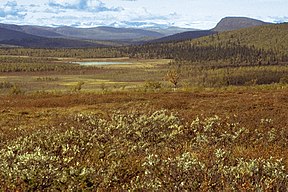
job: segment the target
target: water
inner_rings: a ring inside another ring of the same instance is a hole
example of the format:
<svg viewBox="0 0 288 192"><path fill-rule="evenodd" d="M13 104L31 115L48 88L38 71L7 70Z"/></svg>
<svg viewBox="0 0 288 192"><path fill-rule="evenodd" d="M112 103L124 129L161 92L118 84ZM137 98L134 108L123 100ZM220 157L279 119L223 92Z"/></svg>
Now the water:
<svg viewBox="0 0 288 192"><path fill-rule="evenodd" d="M133 64L129 62L100 62L96 61L98 62L72 62L78 64L86 66L84 65L112 65L127 64Z"/></svg>

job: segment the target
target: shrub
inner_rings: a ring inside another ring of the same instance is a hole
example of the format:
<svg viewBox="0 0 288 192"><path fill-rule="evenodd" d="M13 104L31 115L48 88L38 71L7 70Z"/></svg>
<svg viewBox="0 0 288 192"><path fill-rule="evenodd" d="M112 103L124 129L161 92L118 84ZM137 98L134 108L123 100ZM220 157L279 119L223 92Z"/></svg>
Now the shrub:
<svg viewBox="0 0 288 192"><path fill-rule="evenodd" d="M19 85L15 84L14 83L13 87L10 88L10 94L13 95L19 95L24 94L24 93L23 89L22 91Z"/></svg>
<svg viewBox="0 0 288 192"><path fill-rule="evenodd" d="M0 89L5 89L13 87L13 84L9 82L5 81L4 82L0 82Z"/></svg>
<svg viewBox="0 0 288 192"><path fill-rule="evenodd" d="M288 77L286 76L287 77L283 77L280 79L280 83L284 84L288 84Z"/></svg>
<svg viewBox="0 0 288 192"><path fill-rule="evenodd" d="M75 92L79 92L82 88L82 87L85 83L82 81L81 81L77 82L77 83L73 88L72 90Z"/></svg>
<svg viewBox="0 0 288 192"><path fill-rule="evenodd" d="M56 125L39 129L31 134L22 134L17 138L0 144L0 190L5 191L81 191L85 190L92 191L141 191L250 191L285 191L288 186L288 172L282 159L276 158L247 158L236 156L232 149L237 146L244 146L247 141L259 139L258 145L265 141L273 143L281 141L286 142L285 138L280 138L275 139L273 130L266 134L262 133L259 136L259 131L252 132L240 127L238 123L229 123L229 119L222 119L217 116L209 118L197 118L190 123L185 122L175 114L162 110L144 114L135 111L131 113L113 112L110 119L103 119L91 114L77 114L64 118ZM260 126L270 126L271 120L262 120Z"/></svg>
<svg viewBox="0 0 288 192"><path fill-rule="evenodd" d="M154 81L146 81L144 86L145 90L150 90L154 91L158 90L162 88L162 84L160 82Z"/></svg>

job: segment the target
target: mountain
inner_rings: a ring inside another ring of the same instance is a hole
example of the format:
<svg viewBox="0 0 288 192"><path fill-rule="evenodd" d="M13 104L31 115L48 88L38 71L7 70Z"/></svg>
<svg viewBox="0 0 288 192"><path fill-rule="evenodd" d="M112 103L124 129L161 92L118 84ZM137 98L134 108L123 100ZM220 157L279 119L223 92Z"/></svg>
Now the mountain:
<svg viewBox="0 0 288 192"><path fill-rule="evenodd" d="M53 31L51 31L49 27L35 26L31 26L27 25L25 26L21 26L22 31L26 33L38 36L52 38L64 38L66 37L61 34Z"/></svg>
<svg viewBox="0 0 288 192"><path fill-rule="evenodd" d="M98 44L90 42L75 40L64 39L50 38L33 38L31 39L17 39L0 41L0 44L3 44L11 46L17 46L35 48L77 48L96 47L103 47L106 45Z"/></svg>
<svg viewBox="0 0 288 192"><path fill-rule="evenodd" d="M267 24L269 24L262 21L250 18L244 17L226 17L222 19L221 20L218 24L217 24L215 28L211 29L214 31L221 32L226 31L230 31L239 29L252 27L259 26Z"/></svg>
<svg viewBox="0 0 288 192"><path fill-rule="evenodd" d="M8 24L0 24L0 41L1 47L6 46L12 46L35 47L45 47L49 48L56 47L96 47L111 46L128 45L137 41L145 41L156 38L163 37L163 35L157 32L139 29L131 29L121 28L107 27L87 28L61 27L54 28L50 27L32 26L27 25L23 26L14 25Z"/></svg>
<svg viewBox="0 0 288 192"><path fill-rule="evenodd" d="M216 27L210 30L202 30L188 31L171 35L150 41L149 42L157 43L173 41L179 41L196 39L202 37L209 36L220 32L229 31L245 28L249 28L252 27L265 25L269 24L262 21L250 18L242 17L228 17L221 19L221 20L216 26Z"/></svg>
<svg viewBox="0 0 288 192"><path fill-rule="evenodd" d="M197 39L189 43L195 43L204 46L216 46L222 44L238 45L251 47L252 46L260 49L271 50L275 51L279 53L287 54L288 46L288 23L284 23L280 24L272 24L264 25L256 27L245 28L233 31L228 31L219 33L213 37L204 37Z"/></svg>
<svg viewBox="0 0 288 192"><path fill-rule="evenodd" d="M20 32L37 36L43 37L60 38L64 36L60 34L49 30L49 27L34 26L28 25L22 25L24 26L9 24L4 24L0 23L0 28L2 28L11 30Z"/></svg>
<svg viewBox="0 0 288 192"><path fill-rule="evenodd" d="M107 41L116 40L121 40L126 41L128 40L133 41L147 39L153 39L161 37L165 36L164 35L160 33L141 29L123 28L106 27L84 28L78 28L70 27L64 26L66 27L51 28L47 29L49 30L70 38L86 39L97 40L109 40Z"/></svg>
<svg viewBox="0 0 288 192"><path fill-rule="evenodd" d="M166 36L174 35L179 33L191 31L199 31L199 29L188 28L172 27L148 27L146 28L145 29L145 30L154 31L162 34Z"/></svg>
<svg viewBox="0 0 288 192"><path fill-rule="evenodd" d="M203 51L204 55L209 55L207 49L216 50L221 48L226 49L242 48L247 50L247 54L249 54L249 49L254 50L258 50L265 51L268 53L275 53L278 58L287 57L288 60L288 23L283 23L281 24L272 24L253 27L230 31L215 33L217 34L202 37L195 39L186 40L175 42L148 44L144 45L145 50L149 50L149 53L164 54L168 55L178 51L181 47L183 53L184 52L193 48L194 50L198 48ZM137 49L136 54L141 55L140 51L138 51L142 49ZM209 56L216 55L212 51ZM260 52L259 54L260 58L261 56ZM218 53L221 54L226 54L222 53Z"/></svg>
<svg viewBox="0 0 288 192"><path fill-rule="evenodd" d="M288 59L288 23L281 24L273 24L247 28L232 31L222 32L207 36L195 39L174 42L154 43L144 44L140 46L132 46L122 51L130 57L151 59L156 58L175 59L177 66L186 65L198 66L199 65L213 68L215 67L220 68L228 66L234 67L255 65L259 66L270 65L287 65Z"/></svg>
<svg viewBox="0 0 288 192"><path fill-rule="evenodd" d="M83 28L78 28L65 26L59 27L49 27L25 25L24 26L18 25L0 24L0 44L6 44L18 46L37 47L46 47L44 46L53 47L53 46L60 47L82 47L89 46L87 47L96 46L113 46L134 44L147 42L152 43L175 41L182 41L196 39L207 36L210 36L216 33L240 29L249 29L256 26L265 26L269 24L259 20L243 17L225 17L216 26L216 27L210 30L198 30L190 29L192 31L185 31L189 29L177 28L178 27L157 26L150 23L134 23L134 25L144 27L146 24L146 27L142 29L129 28L105 27ZM268 36L270 40L273 36L267 34L267 37L260 37L265 39L260 41L265 42ZM245 35L240 35L237 39L243 39ZM252 34L248 33L246 37L251 37ZM253 33L255 34L262 33L261 31ZM224 38L229 39L229 36Z"/></svg>
<svg viewBox="0 0 288 192"><path fill-rule="evenodd" d="M41 39L41 37L33 36L35 35L28 34L21 32L8 29L2 28L0 28L0 41L13 40L30 39Z"/></svg>
<svg viewBox="0 0 288 192"><path fill-rule="evenodd" d="M46 27L40 26L22 25L0 24L0 27L3 28L12 30L25 33L42 37L55 38L59 38L78 39L108 41L138 41L149 40L163 37L166 35L155 31L142 29L126 28L105 27L83 28L78 28L66 26L58 27Z"/></svg>
<svg viewBox="0 0 288 192"><path fill-rule="evenodd" d="M213 35L213 34L217 33L217 32L210 30L200 30L198 31L189 31L181 33L180 33L173 35L167 36L159 39L153 40L150 42L157 43L162 42L177 41L181 41L185 40L196 39L205 36Z"/></svg>
<svg viewBox="0 0 288 192"><path fill-rule="evenodd" d="M102 47L105 45L91 42L76 40L56 38L47 38L33 35L25 33L19 31L15 31L10 29L0 28L0 41L1 47L19 46L24 47L45 48L64 48L85 47Z"/></svg>
<svg viewBox="0 0 288 192"><path fill-rule="evenodd" d="M188 31L195 31L200 29L187 28L183 28L174 26L171 26L167 24L161 24L153 22L147 22L123 21L121 22L115 22L109 25L110 27L123 28L131 28L140 29L157 32L163 35L164 36L172 35L175 34Z"/></svg>

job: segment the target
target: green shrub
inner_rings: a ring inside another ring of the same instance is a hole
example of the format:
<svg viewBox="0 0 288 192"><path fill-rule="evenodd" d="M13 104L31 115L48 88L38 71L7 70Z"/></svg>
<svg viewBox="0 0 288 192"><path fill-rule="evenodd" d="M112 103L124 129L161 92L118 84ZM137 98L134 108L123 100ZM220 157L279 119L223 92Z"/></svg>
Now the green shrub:
<svg viewBox="0 0 288 192"><path fill-rule="evenodd" d="M79 92L82 88L82 87L85 83L82 81L81 81L77 82L77 84L71 89L75 92Z"/></svg>
<svg viewBox="0 0 288 192"><path fill-rule="evenodd" d="M288 76L284 76L286 77L282 77L280 80L280 83L283 84L288 84Z"/></svg>
<svg viewBox="0 0 288 192"><path fill-rule="evenodd" d="M13 84L9 82L5 81L4 82L0 82L0 89L5 89L13 87Z"/></svg>
<svg viewBox="0 0 288 192"><path fill-rule="evenodd" d="M158 90L162 88L162 84L160 82L154 81L146 81L144 86L145 90L151 90L155 91Z"/></svg>
<svg viewBox="0 0 288 192"><path fill-rule="evenodd" d="M12 88L11 86L10 93L12 95L19 95L24 94L24 93L23 89L22 91L19 85L15 84L14 84Z"/></svg>

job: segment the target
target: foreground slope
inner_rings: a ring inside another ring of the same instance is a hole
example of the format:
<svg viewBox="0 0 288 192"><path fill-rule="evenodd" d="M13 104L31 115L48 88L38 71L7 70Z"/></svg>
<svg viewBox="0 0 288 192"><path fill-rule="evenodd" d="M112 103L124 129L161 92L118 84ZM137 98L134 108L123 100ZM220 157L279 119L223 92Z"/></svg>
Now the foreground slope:
<svg viewBox="0 0 288 192"><path fill-rule="evenodd" d="M286 191L288 184L288 160L287 156L288 148L287 90L250 91L244 92L236 92L164 93L144 94L140 93L44 95L14 97L11 103L11 96L1 97L0 102L1 109L0 118L1 132L0 139L0 191L115 191L253 191Z"/></svg>

